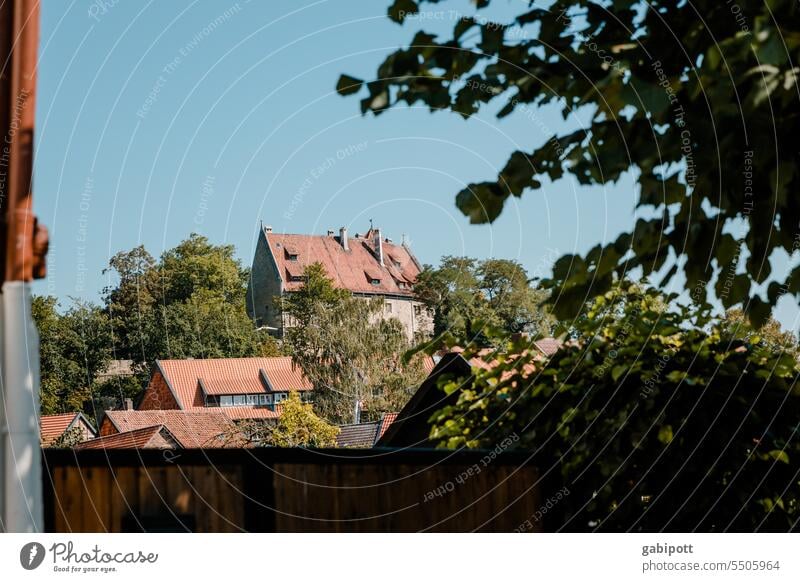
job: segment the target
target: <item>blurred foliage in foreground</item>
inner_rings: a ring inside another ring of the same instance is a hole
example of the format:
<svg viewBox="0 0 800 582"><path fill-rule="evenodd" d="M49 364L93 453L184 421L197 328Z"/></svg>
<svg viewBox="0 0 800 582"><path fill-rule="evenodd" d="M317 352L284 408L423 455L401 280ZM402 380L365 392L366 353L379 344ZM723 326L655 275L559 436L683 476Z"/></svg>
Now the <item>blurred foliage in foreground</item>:
<svg viewBox="0 0 800 582"><path fill-rule="evenodd" d="M468 347L464 355L493 363L489 369L475 368L472 378L444 378L440 385L446 393L458 392L458 401L433 415L431 437L440 447L490 447L512 434L520 437L515 447L530 450L549 492L566 488L570 493L547 514L546 529L621 531L734 531L790 530L800 517L800 434L800 397L796 341L790 336L765 340L739 316L715 321L704 308L678 306L673 297L628 282L588 303L585 312L564 335L567 344L547 361L530 348L530 338L510 336L494 352Z"/></svg>
<svg viewBox="0 0 800 582"><path fill-rule="evenodd" d="M536 143L513 152L496 176L470 184L456 195L456 206L475 223L494 222L512 197L531 196L548 183L568 178L586 186L618 182L625 174L638 185L638 206L646 209L633 228L581 255L566 255L555 264L551 302L559 320L575 316L587 296L601 295L613 286L615 277L636 268L671 279L682 265L686 290L716 279L714 293L726 309L741 304L757 326L767 320L771 307L784 293L800 298L800 265L785 273L772 273L770 259L800 250L800 213L797 127L800 122L800 4L794 0L680 1L669 0L555 1L545 8L539 3L517 1L512 18L496 16L510 3L477 0L475 12L461 13L464 4L429 0L393 0L388 11L389 19L417 29L408 46L388 54L369 82L343 74L336 85L340 95L361 94L361 112L379 115L395 106L427 106L432 111L450 111L468 118L485 108L530 127ZM560 132L547 128L547 114L580 121L578 130ZM431 21L452 22L452 33L439 38L423 29Z"/></svg>

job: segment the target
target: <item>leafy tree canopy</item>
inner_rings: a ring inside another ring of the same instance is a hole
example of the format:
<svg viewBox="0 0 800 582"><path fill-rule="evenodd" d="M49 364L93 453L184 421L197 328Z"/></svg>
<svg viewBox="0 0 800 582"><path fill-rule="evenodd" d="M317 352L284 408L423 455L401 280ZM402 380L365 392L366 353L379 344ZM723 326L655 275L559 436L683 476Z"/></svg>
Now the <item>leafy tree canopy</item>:
<svg viewBox="0 0 800 582"><path fill-rule="evenodd" d="M569 332L571 339L548 361L542 360L521 337L508 340L491 353L471 347L463 355L493 362L487 369L474 368L472 378L445 378L440 385L446 393L458 392L457 403L433 413L431 438L442 447L490 447L508 436L518 436L517 446L530 451L543 477L543 491L566 489L570 492L546 516L547 530L659 531L790 530L800 517L800 485L798 481L800 392L796 382L800 368L794 354L770 342L766 342L742 320L735 326L709 318L708 307L677 306L673 297L627 282L591 301Z"/></svg>
<svg viewBox="0 0 800 582"><path fill-rule="evenodd" d="M325 447L335 447L339 428L330 424L315 414L310 403L304 403L296 392L290 395L289 399L282 403L282 413L275 427L270 432L268 440L269 445L283 447L295 447L299 446L320 448Z"/></svg>
<svg viewBox="0 0 800 582"><path fill-rule="evenodd" d="M49 414L81 410L93 414L92 399L97 373L105 369L112 358L112 342L111 325L106 313L99 307L88 303L75 301L63 314L59 312L56 298L48 296L34 296L32 304L32 315L38 329L40 338L41 402L42 413Z"/></svg>
<svg viewBox="0 0 800 582"><path fill-rule="evenodd" d="M417 296L434 314L434 335L438 336L448 332L456 335L474 338L482 330L475 325L490 325L512 333L524 332L539 335L549 335L554 322L543 304L548 294L531 283L525 270L518 262L502 259L490 259L479 261L473 258L444 256L438 268L426 265L420 274L414 288Z"/></svg>
<svg viewBox="0 0 800 582"><path fill-rule="evenodd" d="M511 21L493 22L487 9L499 3L479 0L476 14L465 16L445 9L442 14L453 19L452 33L443 39L419 30L408 45L387 56L369 83L344 74L336 87L343 96L367 89L360 109L377 115L398 104L425 104L432 110L450 110L467 118L489 104L496 105L499 118L550 104L567 119L579 110L590 121L579 130L549 137L541 146L514 152L497 176L469 186L456 195L456 204L475 224L496 220L509 197L537 191L545 180L575 179L581 184L604 184L617 181L627 171L639 182L638 206L645 209L633 228L610 243L596 246L583 256L564 256L554 267L552 304L559 318L574 317L586 298L609 291L616 277L633 268L671 280L681 264L687 290L704 284L725 269L737 269L739 258L746 259L745 272L737 273L732 286L720 275L713 291L726 308L741 303L754 323L761 325L782 293L800 297L800 267L772 276L770 259L799 249L800 206L792 193L799 190L798 145L794 131L800 121L797 62L800 58L800 5L790 0L720 2L630 1L596 2L585 0L558 1L546 8L525 5ZM388 9L389 17L400 24L428 7L438 11L440 0L395 0ZM766 299L756 285L767 283Z"/></svg>
<svg viewBox="0 0 800 582"><path fill-rule="evenodd" d="M276 341L264 331L256 330L245 310L245 296L248 273L235 258L233 246L212 244L204 237L194 234L155 260L142 245L111 257L107 271L114 274L117 282L103 291L103 307L86 302L75 302L63 313L59 312L56 299L52 297L34 297L33 316L41 336L42 410L45 414L81 409L93 416L95 407L102 410L119 406L124 398L137 398L146 383L154 359L267 356L280 353ZM136 373L133 377L120 377L98 382L98 374L114 359L133 359Z"/></svg>
<svg viewBox="0 0 800 582"><path fill-rule="evenodd" d="M402 324L395 318L384 319L380 316L385 307L382 299L367 300L351 296L348 292L336 289L321 264L312 264L304 270L305 282L300 290L283 298L283 309L297 323L286 331L285 343L295 360L315 387L315 407L325 418L337 423L354 421L356 401L360 403L367 416L377 416L384 412L400 410L425 374L420 358L414 358L407 364L401 356L411 347Z"/></svg>
<svg viewBox="0 0 800 582"><path fill-rule="evenodd" d="M230 245L214 245L204 236L192 234L189 238L163 253L157 261L141 246L115 255L109 263L108 271L116 275L117 283L105 290L104 301L112 320L118 356L133 360L145 371L153 360L161 358L182 358L241 357L278 354L277 344L266 332L255 329L245 310L245 292L249 273L234 256L234 247Z"/></svg>

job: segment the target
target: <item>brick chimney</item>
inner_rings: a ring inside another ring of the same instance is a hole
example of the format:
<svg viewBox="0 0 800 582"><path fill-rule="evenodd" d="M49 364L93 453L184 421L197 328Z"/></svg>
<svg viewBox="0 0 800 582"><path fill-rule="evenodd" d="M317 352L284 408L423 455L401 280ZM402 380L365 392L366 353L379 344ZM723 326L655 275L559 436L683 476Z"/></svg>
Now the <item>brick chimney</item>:
<svg viewBox="0 0 800 582"><path fill-rule="evenodd" d="M381 237L381 233L380 229L373 229L373 244L376 255L379 262L382 267L384 266L383 239Z"/></svg>
<svg viewBox="0 0 800 582"><path fill-rule="evenodd" d="M341 227L339 231L339 241L341 245L345 251L349 251L349 245L347 227Z"/></svg>

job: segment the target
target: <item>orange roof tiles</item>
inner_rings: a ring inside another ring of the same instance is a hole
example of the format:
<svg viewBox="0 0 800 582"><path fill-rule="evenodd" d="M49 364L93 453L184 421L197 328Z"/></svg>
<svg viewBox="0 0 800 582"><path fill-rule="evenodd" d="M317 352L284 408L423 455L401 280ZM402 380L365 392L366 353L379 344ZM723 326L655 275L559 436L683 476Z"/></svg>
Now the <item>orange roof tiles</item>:
<svg viewBox="0 0 800 582"><path fill-rule="evenodd" d="M52 415L44 415L40 417L40 432L41 440L44 445L48 445L63 435L66 431L77 423L82 422L82 416L80 412L71 412L67 413Z"/></svg>
<svg viewBox="0 0 800 582"><path fill-rule="evenodd" d="M159 425L163 425L183 448L223 448L237 446L237 431L235 423L219 408L197 411L167 410L128 410L106 411L106 418L120 433Z"/></svg>
<svg viewBox="0 0 800 582"><path fill-rule="evenodd" d="M280 417L280 410L274 410L264 407L230 406L232 407L221 407L213 409L218 410L232 420L249 420L276 419ZM281 409L278 405L277 409Z"/></svg>
<svg viewBox="0 0 800 582"><path fill-rule="evenodd" d="M74 447L76 450L95 449L108 449L131 448L139 449L150 448L163 448L164 439L155 438L166 428L162 425L158 425L129 431L107 436L93 439L80 443Z"/></svg>
<svg viewBox="0 0 800 582"><path fill-rule="evenodd" d="M393 412L389 413L385 413L382 418L380 424L376 441L381 438L386 431L396 419L399 413L397 412Z"/></svg>
<svg viewBox="0 0 800 582"><path fill-rule="evenodd" d="M213 394L234 394L263 393L270 388L275 391L312 390L312 385L305 377L299 367L295 365L290 357L273 357L271 358L234 358L212 359L157 360L156 365L161 372L179 404L184 410L205 409L200 380L207 389L211 389ZM263 387L262 376L266 376L267 388Z"/></svg>
<svg viewBox="0 0 800 582"><path fill-rule="evenodd" d="M555 338L543 338L534 342L534 344L544 355L549 357L553 355L560 349L563 344L562 341Z"/></svg>
<svg viewBox="0 0 800 582"><path fill-rule="evenodd" d="M336 286L357 293L406 296L410 297L414 294L410 288L401 288L387 266L381 266L376 256L372 238L356 237L349 237L349 251L344 250L337 237L320 235L283 234L264 231L264 233L273 257L281 274L288 272L293 276L296 269L302 270L307 266L317 262L321 263ZM384 263L388 265L409 282L415 281L420 271L419 265L406 247L383 241ZM288 291L297 290L302 285L302 281L293 281L284 275L283 286ZM297 261L288 261L285 248L292 249L297 256ZM380 284L373 285L364 273L381 275L373 278L380 279Z"/></svg>
<svg viewBox="0 0 800 582"><path fill-rule="evenodd" d="M266 386L261 381L260 373L256 378L251 376L241 377L224 378L216 377L198 379L201 390L208 395L217 395L254 394L267 392Z"/></svg>

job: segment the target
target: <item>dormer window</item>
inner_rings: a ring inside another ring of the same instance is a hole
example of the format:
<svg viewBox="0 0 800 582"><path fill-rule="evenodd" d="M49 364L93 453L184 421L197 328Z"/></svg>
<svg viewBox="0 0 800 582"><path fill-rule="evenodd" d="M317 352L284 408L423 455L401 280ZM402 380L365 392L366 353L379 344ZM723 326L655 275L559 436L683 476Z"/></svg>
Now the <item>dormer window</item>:
<svg viewBox="0 0 800 582"><path fill-rule="evenodd" d="M284 251L286 260L293 262L298 262L299 253L298 249L294 245L288 244L284 246Z"/></svg>
<svg viewBox="0 0 800 582"><path fill-rule="evenodd" d="M303 282L305 279L305 274L303 269L299 265L287 264L285 265L286 275L286 280L290 282Z"/></svg>
<svg viewBox="0 0 800 582"><path fill-rule="evenodd" d="M375 286L379 286L381 283L381 273L373 270L365 270L365 274L367 279L371 285Z"/></svg>

